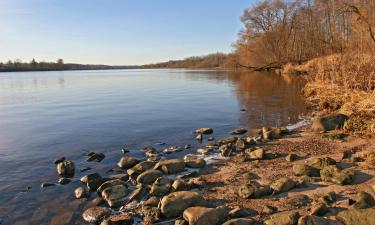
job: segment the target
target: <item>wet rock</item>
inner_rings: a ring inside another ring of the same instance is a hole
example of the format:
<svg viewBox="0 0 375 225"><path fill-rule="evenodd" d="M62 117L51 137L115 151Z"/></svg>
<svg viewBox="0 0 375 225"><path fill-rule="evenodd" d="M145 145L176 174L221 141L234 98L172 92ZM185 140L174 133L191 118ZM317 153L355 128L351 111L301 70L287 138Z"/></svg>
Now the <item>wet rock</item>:
<svg viewBox="0 0 375 225"><path fill-rule="evenodd" d="M298 221L298 225L330 225L330 220L325 219L325 218L309 215L310 216L305 216L301 217Z"/></svg>
<svg viewBox="0 0 375 225"><path fill-rule="evenodd" d="M187 144L183 147L186 149L190 149L192 146L189 144Z"/></svg>
<svg viewBox="0 0 375 225"><path fill-rule="evenodd" d="M201 134L212 134L213 133L213 129L211 128L200 128L198 129L194 132Z"/></svg>
<svg viewBox="0 0 375 225"><path fill-rule="evenodd" d="M206 140L210 141L214 141L216 139L213 137L208 137L208 139Z"/></svg>
<svg viewBox="0 0 375 225"><path fill-rule="evenodd" d="M89 193L87 189L86 191L86 189L82 187L79 187L75 189L74 194L75 192L75 197L78 199L85 198L89 196Z"/></svg>
<svg viewBox="0 0 375 225"><path fill-rule="evenodd" d="M205 160L200 158L195 159L189 158L191 159L185 159L184 162L185 160L185 164L187 167L194 168L202 168L206 165L206 161Z"/></svg>
<svg viewBox="0 0 375 225"><path fill-rule="evenodd" d="M249 156L251 160L260 160L264 158L265 153L264 149L260 148L258 149L257 149L248 153Z"/></svg>
<svg viewBox="0 0 375 225"><path fill-rule="evenodd" d="M58 180L58 182L59 184L64 185L65 185L71 182L71 179L67 178L63 178L65 177L61 178Z"/></svg>
<svg viewBox="0 0 375 225"><path fill-rule="evenodd" d="M299 176L320 177L320 171L314 167L302 164L296 164L294 165L293 166L293 171L294 175Z"/></svg>
<svg viewBox="0 0 375 225"><path fill-rule="evenodd" d="M59 175L63 177L70 178L74 176L75 170L75 165L72 161L68 160L64 160L64 161L57 164L57 171Z"/></svg>
<svg viewBox="0 0 375 225"><path fill-rule="evenodd" d="M186 181L185 183L185 181L181 179L178 179L174 181L172 185L172 186L173 191L184 191L188 190L188 185Z"/></svg>
<svg viewBox="0 0 375 225"><path fill-rule="evenodd" d="M246 144L244 140L240 138L238 138L235 144L236 150L238 152L242 151L246 148Z"/></svg>
<svg viewBox="0 0 375 225"><path fill-rule="evenodd" d="M91 181L93 180L100 179L101 181L102 177L101 178L100 174L96 173L93 173L86 175L81 178L80 181L86 184L87 184Z"/></svg>
<svg viewBox="0 0 375 225"><path fill-rule="evenodd" d="M58 164L64 161L65 160L67 159L65 157L61 157L61 158L56 159L53 163L57 165Z"/></svg>
<svg viewBox="0 0 375 225"><path fill-rule="evenodd" d="M257 212L255 210L244 208L236 207L238 208L235 208L230 211L229 210L228 216L231 218L241 218L253 216L257 215Z"/></svg>
<svg viewBox="0 0 375 225"><path fill-rule="evenodd" d="M123 184L117 184L119 185L115 185L105 188L101 193L101 194L104 200L106 200L109 206L112 207L116 207L121 206L125 199L128 194L128 190L127 185Z"/></svg>
<svg viewBox="0 0 375 225"><path fill-rule="evenodd" d="M232 144L236 142L238 138L239 137L228 137L223 139L222 139L218 141L217 140L218 145Z"/></svg>
<svg viewBox="0 0 375 225"><path fill-rule="evenodd" d="M161 213L168 218L180 216L184 210L190 207L197 206L203 206L207 203L205 201L200 194L196 192L185 191L181 191L179 192L175 192L163 197L161 201L160 206Z"/></svg>
<svg viewBox="0 0 375 225"><path fill-rule="evenodd" d="M197 141L201 143L203 140L203 135L199 133L196 137L196 139L199 140Z"/></svg>
<svg viewBox="0 0 375 225"><path fill-rule="evenodd" d="M147 146L142 149L147 153L156 153L157 151L154 147L150 146Z"/></svg>
<svg viewBox="0 0 375 225"><path fill-rule="evenodd" d="M97 187L97 192L99 193L103 192L106 188L113 186L121 185L123 186L127 186L125 182L121 180L109 180L102 183L98 189Z"/></svg>
<svg viewBox="0 0 375 225"><path fill-rule="evenodd" d="M176 146L172 146L168 148L163 150L164 153L169 154L181 151L184 150L180 147Z"/></svg>
<svg viewBox="0 0 375 225"><path fill-rule="evenodd" d="M288 154L286 157L286 161L291 162L292 162L298 159L298 156L296 154L292 153Z"/></svg>
<svg viewBox="0 0 375 225"><path fill-rule="evenodd" d="M147 201L144 202L145 207L146 206L157 207L160 201L160 198L155 196L150 197Z"/></svg>
<svg viewBox="0 0 375 225"><path fill-rule="evenodd" d="M127 169L131 168L140 162L140 160L134 157L126 156L121 158L117 165L121 168L123 169Z"/></svg>
<svg viewBox="0 0 375 225"><path fill-rule="evenodd" d="M351 184L354 180L354 172L349 170L341 170L339 169L335 166L328 166L323 169L320 172L321 179L324 181L330 182L341 185Z"/></svg>
<svg viewBox="0 0 375 225"><path fill-rule="evenodd" d="M190 207L183 212L183 218L187 221L188 221L189 225L219 225L221 221L225 218L228 212L224 209L220 208L216 208L194 207Z"/></svg>
<svg viewBox="0 0 375 225"><path fill-rule="evenodd" d="M116 175L111 175L110 178L112 180L116 179L121 180L125 182L129 180L129 175L127 174L114 174Z"/></svg>
<svg viewBox="0 0 375 225"><path fill-rule="evenodd" d="M294 212L286 211L287 212L282 212L274 214L269 216L270 217L263 222L267 225L297 225L298 221L298 220L300 216L298 212Z"/></svg>
<svg viewBox="0 0 375 225"><path fill-rule="evenodd" d="M248 184L241 185L239 189L238 190L238 195L242 198L246 199L253 198L258 198L262 196L267 195L271 193L271 191L269 188L254 184L246 183Z"/></svg>
<svg viewBox="0 0 375 225"><path fill-rule="evenodd" d="M256 221L254 219L248 218L240 218L236 219L233 219L229 220L222 225L251 225L255 224Z"/></svg>
<svg viewBox="0 0 375 225"><path fill-rule="evenodd" d="M229 157L230 156L232 152L234 152L235 149L232 146L232 144L225 144L223 146L222 144L219 148L219 151L221 155L225 157Z"/></svg>
<svg viewBox="0 0 375 225"><path fill-rule="evenodd" d="M111 213L111 209L102 207L93 207L88 209L83 213L83 215L82 216L85 221L91 223L97 223L99 222L106 217L108 217Z"/></svg>
<svg viewBox="0 0 375 225"><path fill-rule="evenodd" d="M339 221L346 225L375 225L375 208L370 208L368 209L352 209L344 211L339 213L336 217Z"/></svg>
<svg viewBox="0 0 375 225"><path fill-rule="evenodd" d="M236 129L231 131L230 134L235 135L241 135L246 133L248 131L246 129L242 128L238 128Z"/></svg>
<svg viewBox="0 0 375 225"><path fill-rule="evenodd" d="M358 193L356 197L356 201L354 204L350 206L350 208L355 209L365 209L370 208L375 206L375 200L373 196L367 193L362 191L363 192Z"/></svg>
<svg viewBox="0 0 375 225"><path fill-rule="evenodd" d="M273 214L277 212L278 210L276 207L268 205L265 205L262 210L262 213L269 214Z"/></svg>
<svg viewBox="0 0 375 225"><path fill-rule="evenodd" d="M148 161L144 161L142 162L141 162L131 168L127 170L127 174L132 177L136 177L140 174L146 171L147 170L152 169L155 165L157 163Z"/></svg>
<svg viewBox="0 0 375 225"><path fill-rule="evenodd" d="M311 129L314 131L318 132L325 131L329 131L342 128L343 127L345 122L348 118L348 117L342 114L336 114L332 115L314 118L312 121Z"/></svg>
<svg viewBox="0 0 375 225"><path fill-rule="evenodd" d="M84 172L88 171L92 169L91 167L86 167L82 169L81 168L80 172Z"/></svg>
<svg viewBox="0 0 375 225"><path fill-rule="evenodd" d="M125 146L121 148L121 152L124 154L129 153L130 152L128 147Z"/></svg>
<svg viewBox="0 0 375 225"><path fill-rule="evenodd" d="M87 186L90 191L97 191L98 188L104 183L110 180L108 179L90 179L89 181L88 179Z"/></svg>
<svg viewBox="0 0 375 225"><path fill-rule="evenodd" d="M52 187L50 186L54 186L57 184L51 183L42 183L41 186L41 188Z"/></svg>
<svg viewBox="0 0 375 225"><path fill-rule="evenodd" d="M87 160L89 162L93 161L100 162L105 158L105 155L102 153L93 153L95 154L91 154Z"/></svg>
<svg viewBox="0 0 375 225"><path fill-rule="evenodd" d="M312 206L310 214L313 215L320 216L324 216L328 211L329 210L326 204L322 203L318 203Z"/></svg>
<svg viewBox="0 0 375 225"><path fill-rule="evenodd" d="M296 182L293 180L289 178L282 178L278 180L271 184L271 189L273 189L275 193L281 193L286 192L292 189L296 186Z"/></svg>
<svg viewBox="0 0 375 225"><path fill-rule="evenodd" d="M209 153L213 151L210 149L204 148L206 149L197 149L196 153L197 151L197 154L202 155L206 155L211 154Z"/></svg>
<svg viewBox="0 0 375 225"><path fill-rule="evenodd" d="M150 191L150 194L154 196L163 196L169 193L171 189L171 187L170 180L165 176L157 178L157 179L153 184Z"/></svg>
<svg viewBox="0 0 375 225"><path fill-rule="evenodd" d="M247 145L255 145L256 144L256 140L252 137L247 137L246 140Z"/></svg>
<svg viewBox="0 0 375 225"><path fill-rule="evenodd" d="M182 172L185 170L185 164L184 160L180 159L171 159L169 160L165 160L161 161L155 165L154 169L159 170L166 174L174 174Z"/></svg>
<svg viewBox="0 0 375 225"><path fill-rule="evenodd" d="M107 218L100 223L100 225L129 225L133 224L133 217L131 215L127 214L120 214L116 215L112 215Z"/></svg>
<svg viewBox="0 0 375 225"><path fill-rule="evenodd" d="M99 197L94 198L90 203L90 205L95 206L99 206L104 204L105 202L105 200L101 197L97 196Z"/></svg>
<svg viewBox="0 0 375 225"><path fill-rule="evenodd" d="M312 167L313 167L320 170L326 167L331 165L335 165L336 163L337 162L333 159L329 157L323 157L319 158L315 158L311 161L309 165Z"/></svg>
<svg viewBox="0 0 375 225"><path fill-rule="evenodd" d="M144 172L137 177L137 181L138 183L147 184L151 185L151 184L155 182L156 179L164 175L163 174L161 171L153 169L151 169Z"/></svg>
<svg viewBox="0 0 375 225"><path fill-rule="evenodd" d="M184 220L176 220L174 224L175 225L188 225L188 222Z"/></svg>

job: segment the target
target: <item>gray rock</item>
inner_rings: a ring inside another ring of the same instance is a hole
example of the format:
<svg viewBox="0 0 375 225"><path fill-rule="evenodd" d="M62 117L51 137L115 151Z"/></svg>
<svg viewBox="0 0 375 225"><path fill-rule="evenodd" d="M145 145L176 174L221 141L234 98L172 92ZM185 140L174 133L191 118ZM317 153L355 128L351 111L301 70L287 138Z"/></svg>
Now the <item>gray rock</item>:
<svg viewBox="0 0 375 225"><path fill-rule="evenodd" d="M63 177L70 178L74 176L75 170L75 165L72 161L68 160L64 160L64 161L57 164L57 171L59 175Z"/></svg>
<svg viewBox="0 0 375 225"><path fill-rule="evenodd" d="M203 206L207 203L206 202L199 193L195 192L185 191L181 191L179 192L175 192L163 197L160 204L160 209L162 214L168 218L180 216L179 215L186 209L190 207L197 206Z"/></svg>
<svg viewBox="0 0 375 225"><path fill-rule="evenodd" d="M97 223L99 222L106 217L108 217L111 213L111 209L102 207L93 207L88 209L83 213L83 215L82 216L85 221L91 223Z"/></svg>
<svg viewBox="0 0 375 225"><path fill-rule="evenodd" d="M128 156L126 156L121 158L117 165L121 168L123 169L127 169L131 168L140 162L140 160L136 158Z"/></svg>

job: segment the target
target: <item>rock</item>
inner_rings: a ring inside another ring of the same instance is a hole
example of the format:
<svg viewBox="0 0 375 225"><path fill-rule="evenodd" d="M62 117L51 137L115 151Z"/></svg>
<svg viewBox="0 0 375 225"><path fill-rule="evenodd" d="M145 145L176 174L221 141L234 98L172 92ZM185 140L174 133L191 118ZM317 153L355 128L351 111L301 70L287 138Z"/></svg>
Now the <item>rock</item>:
<svg viewBox="0 0 375 225"><path fill-rule="evenodd" d="M161 171L153 169L151 169L144 172L137 177L137 181L138 183L147 184L151 185L151 184L155 182L156 179L164 175L163 174Z"/></svg>
<svg viewBox="0 0 375 225"><path fill-rule="evenodd" d="M235 149L233 149L232 144L223 144L225 145L221 145L219 148L220 154L225 157L229 157L231 154Z"/></svg>
<svg viewBox="0 0 375 225"><path fill-rule="evenodd" d="M174 224L175 225L188 225L188 222L184 220L176 220Z"/></svg>
<svg viewBox="0 0 375 225"><path fill-rule="evenodd" d="M84 176L79 180L82 182L86 184L87 184L91 181L93 180L100 179L101 181L102 177L99 175L101 174L95 173L91 173L93 174L89 174Z"/></svg>
<svg viewBox="0 0 375 225"><path fill-rule="evenodd" d="M352 209L340 212L336 217L339 221L346 225L375 225L375 208L371 208L367 209Z"/></svg>
<svg viewBox="0 0 375 225"><path fill-rule="evenodd" d="M117 165L121 168L123 169L127 169L131 168L140 162L140 160L136 158L128 156L126 156L121 158Z"/></svg>
<svg viewBox="0 0 375 225"><path fill-rule="evenodd" d="M57 184L51 183L42 183L41 186L41 188L52 187L50 186L54 186Z"/></svg>
<svg viewBox="0 0 375 225"><path fill-rule="evenodd" d="M236 150L238 152L242 151L246 148L246 144L244 140L240 138L238 138L235 144Z"/></svg>
<svg viewBox="0 0 375 225"><path fill-rule="evenodd" d="M309 165L312 167L313 167L320 170L326 167L331 165L335 165L336 163L337 162L333 159L329 157L325 157L321 158L315 158L311 161Z"/></svg>
<svg viewBox="0 0 375 225"><path fill-rule="evenodd" d="M201 134L212 134L213 133L213 129L211 128L200 128L198 129L194 132Z"/></svg>
<svg viewBox="0 0 375 225"><path fill-rule="evenodd" d="M343 127L345 122L348 118L348 117L342 114L334 114L334 115L319 117L313 119L312 122L311 129L314 131L318 132L325 131L329 131L342 128Z"/></svg>
<svg viewBox="0 0 375 225"><path fill-rule="evenodd" d="M116 185L107 188L102 191L101 194L102 196L107 202L110 207L117 207L121 206L125 199L128 194L128 191L127 186L123 185Z"/></svg>
<svg viewBox="0 0 375 225"><path fill-rule="evenodd" d="M128 147L125 146L121 148L122 153L125 154L130 152Z"/></svg>
<svg viewBox="0 0 375 225"><path fill-rule="evenodd" d="M176 146L172 146L170 147L165 149L162 151L166 154L169 154L181 151L184 150L180 147Z"/></svg>
<svg viewBox="0 0 375 225"><path fill-rule="evenodd" d="M231 144L232 144L237 141L238 138L236 137L228 137L223 139L222 139L217 142L218 145Z"/></svg>
<svg viewBox="0 0 375 225"><path fill-rule="evenodd" d="M330 220L325 219L325 218L309 215L308 216L304 216L299 219L298 221L298 225L330 225Z"/></svg>
<svg viewBox="0 0 375 225"><path fill-rule="evenodd" d="M248 183L241 186L240 187L238 190L238 195L242 198L246 199L253 198L258 198L262 196L267 195L271 193L271 191L269 188L260 186L259 185L251 184Z"/></svg>
<svg viewBox="0 0 375 225"><path fill-rule="evenodd" d="M286 211L287 212L282 212L274 214L269 216L270 217L263 222L267 225L297 225L298 221L298 220L300 216L298 212L294 212Z"/></svg>
<svg viewBox="0 0 375 225"><path fill-rule="evenodd" d="M350 206L350 208L355 209L364 209L371 208L375 206L375 200L373 196L367 193L362 191L363 192L358 193L356 198L356 202L354 204Z"/></svg>
<svg viewBox="0 0 375 225"><path fill-rule="evenodd" d="M247 217L254 216L258 214L255 210L244 208L243 208L238 207L233 209L229 212L228 216L231 218L242 218Z"/></svg>
<svg viewBox="0 0 375 225"><path fill-rule="evenodd" d="M211 136L210 138L209 136L207 140L210 141L214 141L215 139L215 138Z"/></svg>
<svg viewBox="0 0 375 225"><path fill-rule="evenodd" d="M188 185L185 181L181 179L178 179L174 181L172 185L173 192L174 191L184 191L188 190Z"/></svg>
<svg viewBox="0 0 375 225"><path fill-rule="evenodd" d="M102 183L98 189L97 187L97 192L100 193L104 191L105 189L109 187L118 185L127 186L125 182L121 180L109 180Z"/></svg>
<svg viewBox="0 0 375 225"><path fill-rule="evenodd" d="M313 205L311 209L310 215L323 216L327 213L329 209L328 208L326 204L324 203L318 203L314 205Z"/></svg>
<svg viewBox="0 0 375 225"><path fill-rule="evenodd" d="M75 166L73 162L69 160L64 160L64 161L57 164L57 171L59 175L63 177L70 178L74 176L75 170Z"/></svg>
<svg viewBox="0 0 375 225"><path fill-rule="evenodd" d="M147 170L152 169L155 165L157 163L148 161L144 161L142 162L141 162L131 168L127 170L127 173L129 176L136 177L140 174L146 171Z"/></svg>
<svg viewBox="0 0 375 225"><path fill-rule="evenodd" d="M111 213L111 209L102 207L93 207L88 209L83 213L83 215L82 216L85 221L91 223L97 223L99 222L106 217L108 217Z"/></svg>
<svg viewBox="0 0 375 225"><path fill-rule="evenodd" d="M301 164L296 164L294 165L293 166L293 171L294 175L299 176L319 177L320 175L320 171L317 169L313 167L307 165Z"/></svg>
<svg viewBox="0 0 375 225"><path fill-rule="evenodd" d="M153 184L150 191L150 194L154 196L163 196L169 193L171 189L171 187L170 180L165 176L161 177L159 177Z"/></svg>
<svg viewBox="0 0 375 225"><path fill-rule="evenodd" d="M93 153L95 154L91 154L87 160L89 162L93 161L100 162L105 158L105 155L102 153Z"/></svg>
<svg viewBox="0 0 375 225"><path fill-rule="evenodd" d="M286 161L291 162L292 162L298 159L298 156L296 154L292 153L288 154L286 157Z"/></svg>
<svg viewBox="0 0 375 225"><path fill-rule="evenodd" d="M86 189L82 187L79 187L75 189L74 194L75 192L75 197L78 199L85 198L89 196L89 193L87 189L86 191Z"/></svg>
<svg viewBox="0 0 375 225"><path fill-rule="evenodd" d="M286 131L287 130L278 127L274 128L269 128L263 127L262 130L262 135L263 139L268 140L278 139L281 138L282 133L285 133Z"/></svg>
<svg viewBox="0 0 375 225"><path fill-rule="evenodd" d="M61 158L56 159L53 163L57 165L58 164L64 161L65 160L67 159L65 157L61 157Z"/></svg>
<svg viewBox="0 0 375 225"><path fill-rule="evenodd" d="M349 170L341 170L339 169L335 166L328 166L326 167L320 171L320 174L322 181L332 182L333 183L341 185L351 184L354 180L354 172Z"/></svg>
<svg viewBox="0 0 375 225"><path fill-rule="evenodd" d="M264 158L265 152L262 148L258 148L260 149L257 149L248 153L249 156L251 160L260 160Z"/></svg>
<svg viewBox="0 0 375 225"><path fill-rule="evenodd" d="M147 201L144 202L145 207L146 206L157 207L160 201L160 198L155 196L150 197Z"/></svg>
<svg viewBox="0 0 375 225"><path fill-rule="evenodd" d="M90 205L93 206L99 206L105 204L105 200L101 197L97 196L99 197L97 197L90 201Z"/></svg>
<svg viewBox="0 0 375 225"><path fill-rule="evenodd" d="M222 225L251 225L255 224L256 221L254 219L248 218L240 218L236 219L233 219L229 220Z"/></svg>
<svg viewBox="0 0 375 225"><path fill-rule="evenodd" d="M127 214L120 214L116 215L112 215L107 218L100 223L100 225L132 225L133 223L133 217L131 215Z"/></svg>
<svg viewBox="0 0 375 225"><path fill-rule="evenodd" d="M204 159L198 158L196 159L185 159L185 164L187 167L194 168L202 168L206 165L206 161Z"/></svg>
<svg viewBox="0 0 375 225"><path fill-rule="evenodd" d="M205 179L204 181L201 177L198 177L194 178L190 178L192 179L188 180L187 185L189 189L190 189L199 188L197 189L204 187L206 184Z"/></svg>
<svg viewBox="0 0 375 225"><path fill-rule="evenodd" d="M106 179L90 179L92 180L88 180L87 185L88 189L91 191L97 191L98 188L104 183L110 180Z"/></svg>
<svg viewBox="0 0 375 225"><path fill-rule="evenodd" d="M168 160L165 160L161 161L155 165L154 169L159 170L166 174L174 174L182 172L185 170L185 162L181 159L172 159Z"/></svg>
<svg viewBox="0 0 375 225"><path fill-rule="evenodd" d="M180 216L182 212L186 209L190 207L197 206L203 206L207 203L205 201L200 194L196 192L185 191L181 191L179 192L175 192L163 197L159 206L162 214L168 218Z"/></svg>
<svg viewBox="0 0 375 225"><path fill-rule="evenodd" d="M246 129L242 128L238 128L236 129L231 131L230 134L235 135L241 135L246 133L248 131Z"/></svg>
<svg viewBox="0 0 375 225"><path fill-rule="evenodd" d="M129 175L127 174L114 174L116 175L111 175L110 178L111 180L116 179L121 180L125 182L127 182L129 179Z"/></svg>
<svg viewBox="0 0 375 225"><path fill-rule="evenodd" d="M203 135L199 133L196 137L196 139L199 140L197 141L201 143L203 140Z"/></svg>
<svg viewBox="0 0 375 225"><path fill-rule="evenodd" d="M216 208L194 207L190 207L183 212L183 218L187 221L188 221L189 225L219 225L221 221L225 218L227 214L227 210L226 210L222 208Z"/></svg>
<svg viewBox="0 0 375 225"><path fill-rule="evenodd" d="M149 194L150 188L147 186L142 184L138 184L135 189L129 197L129 202L134 201L132 200L137 200L139 202L143 200Z"/></svg>
<svg viewBox="0 0 375 225"><path fill-rule="evenodd" d="M65 177L61 178L58 180L58 182L59 184L64 185L65 185L71 182L71 179L67 178L63 178Z"/></svg>
<svg viewBox="0 0 375 225"><path fill-rule="evenodd" d="M286 192L292 189L296 186L296 182L291 179L287 178L282 178L272 183L270 187L277 193L281 193Z"/></svg>
<svg viewBox="0 0 375 225"><path fill-rule="evenodd" d="M308 205L311 201L311 200L307 195L301 194L296 194L298 195L294 195L287 197L287 199L285 201L286 204L293 207L294 208L301 208Z"/></svg>
<svg viewBox="0 0 375 225"><path fill-rule="evenodd" d="M327 194L319 198L319 202L323 203L327 205L330 205L334 203L334 201L335 203L337 199L337 195L336 193L332 191L333 192L330 192Z"/></svg>
<svg viewBox="0 0 375 225"><path fill-rule="evenodd" d="M268 205L265 205L262 210L263 213L268 214L273 214L277 212L278 210L276 207Z"/></svg>
<svg viewBox="0 0 375 225"><path fill-rule="evenodd" d="M255 145L256 144L256 140L252 137L247 137L246 139L246 143L249 145Z"/></svg>

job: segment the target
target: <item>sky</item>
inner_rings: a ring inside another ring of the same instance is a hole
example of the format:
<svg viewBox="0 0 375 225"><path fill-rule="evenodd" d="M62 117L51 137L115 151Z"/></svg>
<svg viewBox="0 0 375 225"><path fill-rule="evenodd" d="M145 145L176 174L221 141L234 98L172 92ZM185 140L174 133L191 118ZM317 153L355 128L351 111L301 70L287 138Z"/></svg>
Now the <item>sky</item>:
<svg viewBox="0 0 375 225"><path fill-rule="evenodd" d="M0 61L4 62L10 60L20 59L28 62L34 58L38 61L55 61L59 58L63 58L65 62L71 62L89 64L126 65L138 65L166 61L172 59L180 59L191 56L195 56L218 52L230 52L239 32L242 27L240 19L244 9L251 6L252 0L0 0Z"/></svg>

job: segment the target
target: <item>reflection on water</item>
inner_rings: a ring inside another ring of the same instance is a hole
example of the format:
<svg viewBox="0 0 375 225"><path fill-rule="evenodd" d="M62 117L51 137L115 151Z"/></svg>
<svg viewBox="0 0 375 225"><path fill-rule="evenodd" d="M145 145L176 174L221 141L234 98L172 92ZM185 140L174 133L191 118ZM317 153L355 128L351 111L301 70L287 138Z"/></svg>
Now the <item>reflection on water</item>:
<svg viewBox="0 0 375 225"><path fill-rule="evenodd" d="M5 203L0 205L0 220L9 225L17 221L21 224L81 224L80 213L89 201L74 200L73 190L80 185L78 178L88 173L98 171L104 176L113 175L109 171L123 154L118 150L125 144L130 147L132 156L143 157L143 153L139 149L144 146L164 141L167 145L179 145L192 144L195 148L199 147L191 131L199 127L212 127L215 131L214 136L218 138L227 136L229 131L238 127L259 128L265 125L284 125L297 120L299 114L305 111L303 100L299 95L303 82L298 80L269 73L245 73L208 70L113 70L105 71L0 73L0 173L0 202ZM75 181L68 185L40 189L40 182L56 182L58 178L52 160L62 156L74 160L78 169ZM86 162L84 154L91 150L106 153L106 158L102 163ZM79 169L91 167L91 171L79 173ZM155 146L162 149L166 146Z"/></svg>

